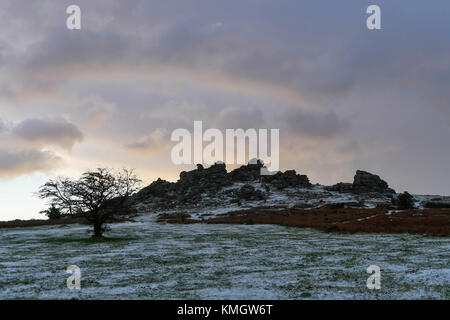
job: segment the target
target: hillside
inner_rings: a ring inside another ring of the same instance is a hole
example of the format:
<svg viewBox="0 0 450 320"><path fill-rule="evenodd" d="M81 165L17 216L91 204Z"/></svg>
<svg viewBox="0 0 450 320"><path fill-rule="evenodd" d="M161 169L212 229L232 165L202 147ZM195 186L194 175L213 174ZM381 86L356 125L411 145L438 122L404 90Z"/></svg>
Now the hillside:
<svg viewBox="0 0 450 320"><path fill-rule="evenodd" d="M265 167L259 160L228 172L224 163L217 163L208 168L198 165L197 169L187 172L181 172L178 182L170 182L159 179L137 193L132 200L137 212L141 214L153 213L158 215L158 220L162 222L181 223L269 223L301 227L313 227L327 231L360 232L396 232L427 233L431 235L450 235L450 197L416 195L412 196L408 207L402 207L401 194L396 193L386 182L377 175L357 169L352 183L340 182L330 187L318 184L312 185L306 175L299 174L293 169L267 176L260 176L260 170ZM263 219L268 214L276 219ZM320 219L309 219L317 215ZM375 229L372 221L377 221ZM293 214L297 215L295 219L291 219Z"/></svg>

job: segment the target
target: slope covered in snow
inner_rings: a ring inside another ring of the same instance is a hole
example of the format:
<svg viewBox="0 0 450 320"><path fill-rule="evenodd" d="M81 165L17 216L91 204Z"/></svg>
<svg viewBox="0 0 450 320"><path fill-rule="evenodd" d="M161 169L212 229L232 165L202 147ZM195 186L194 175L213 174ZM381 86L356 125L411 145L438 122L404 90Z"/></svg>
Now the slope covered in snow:
<svg viewBox="0 0 450 320"><path fill-rule="evenodd" d="M86 243L88 227L79 225L38 227L23 229L0 229L0 299L227 299L449 299L450 271L448 261L450 242L448 238L432 238L412 235L340 234L325 233L309 229L288 228L271 225L212 225L200 224L180 225L156 223L154 215L142 215L133 223L113 224L108 235L116 241L97 243ZM381 290L367 290L366 283L368 276L366 268L374 264L381 268ZM81 270L81 290L69 290L65 283L70 275L65 272L69 265L77 265Z"/></svg>
<svg viewBox="0 0 450 320"><path fill-rule="evenodd" d="M206 169L199 165L197 169L189 172L182 172L179 179L175 184L159 179L139 192L133 199L134 205L138 212L150 212L168 215L173 214L182 214L191 219L201 219L233 211L257 207L303 208L307 209L320 208L325 206L369 208L385 207L395 209L392 204L396 195L394 190L390 189L387 183L379 177L364 171L357 171L353 184L340 183L334 186L312 185L306 175L297 174L293 169L270 176L260 176L260 169L264 167L260 161L243 166L228 173L224 164L216 164Z"/></svg>

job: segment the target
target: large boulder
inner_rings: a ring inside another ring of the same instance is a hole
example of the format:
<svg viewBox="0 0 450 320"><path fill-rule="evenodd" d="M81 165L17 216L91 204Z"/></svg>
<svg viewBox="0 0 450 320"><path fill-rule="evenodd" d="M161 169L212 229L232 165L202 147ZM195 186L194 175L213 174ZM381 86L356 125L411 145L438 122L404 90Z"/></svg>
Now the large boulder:
<svg viewBox="0 0 450 320"><path fill-rule="evenodd" d="M395 190L389 188L388 183L380 178L379 176L365 171L357 170L354 179L352 186L352 191L357 194L368 193L395 194Z"/></svg>

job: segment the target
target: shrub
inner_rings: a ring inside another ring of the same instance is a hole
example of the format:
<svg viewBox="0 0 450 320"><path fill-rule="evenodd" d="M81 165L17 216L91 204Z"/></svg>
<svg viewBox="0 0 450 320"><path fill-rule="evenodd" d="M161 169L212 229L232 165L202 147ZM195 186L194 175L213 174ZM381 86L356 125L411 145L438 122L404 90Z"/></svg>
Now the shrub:
<svg viewBox="0 0 450 320"><path fill-rule="evenodd" d="M402 210L414 208L414 200L413 196L406 191L401 194L394 200L394 204L400 209Z"/></svg>
<svg viewBox="0 0 450 320"><path fill-rule="evenodd" d="M53 205L51 207L46 210L42 211L41 212L41 213L46 215L50 220L58 219L61 218L61 210Z"/></svg>

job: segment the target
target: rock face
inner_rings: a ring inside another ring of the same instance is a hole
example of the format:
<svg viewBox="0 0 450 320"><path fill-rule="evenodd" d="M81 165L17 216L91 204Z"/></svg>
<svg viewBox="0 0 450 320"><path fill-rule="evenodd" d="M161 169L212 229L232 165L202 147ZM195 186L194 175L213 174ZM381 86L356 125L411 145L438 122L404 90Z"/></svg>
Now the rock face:
<svg viewBox="0 0 450 320"><path fill-rule="evenodd" d="M389 188L388 183L380 178L378 175L375 175L365 171L357 170L354 179L352 186L352 192L357 194L368 193L394 194L395 192L393 189Z"/></svg>

